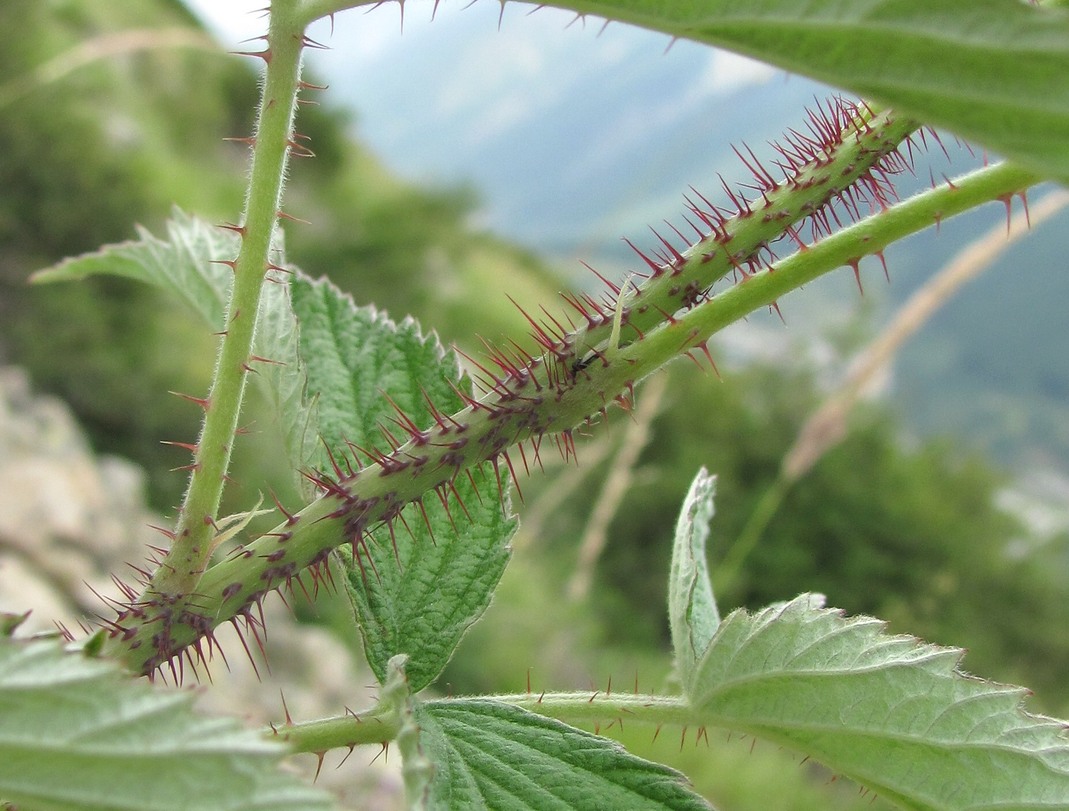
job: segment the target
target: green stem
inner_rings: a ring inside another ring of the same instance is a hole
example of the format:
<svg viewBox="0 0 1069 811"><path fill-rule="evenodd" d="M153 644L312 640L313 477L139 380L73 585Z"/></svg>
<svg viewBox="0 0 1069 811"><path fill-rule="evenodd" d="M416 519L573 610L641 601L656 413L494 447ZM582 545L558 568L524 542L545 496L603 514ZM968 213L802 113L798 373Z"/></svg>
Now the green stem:
<svg viewBox="0 0 1069 811"><path fill-rule="evenodd" d="M782 296L837 268L858 263L864 257L878 254L891 244L953 216L991 201L1006 200L1042 180L1041 176L1012 164L1001 163L975 171L952 182L919 194L882 212L843 229L753 275L694 308L638 341L619 350L618 356L631 365L636 380L652 372L679 354L701 346L718 331L760 308L771 306Z"/></svg>
<svg viewBox="0 0 1069 811"><path fill-rule="evenodd" d="M982 169L942 187L927 191L843 230L746 279L625 346L607 350L554 398L517 398L499 409L492 404L495 394L449 418L452 424L464 425L470 455L454 468L434 456L450 446L442 441L398 450L395 457L403 460L416 453L427 454L426 477L388 471L382 464L369 466L267 534L256 539L209 569L198 585L196 606L178 604L142 617L131 632L124 631L122 658L136 671L150 672L211 628L248 612L267 592L283 586L307 567L325 562L330 551L380 521L392 519L401 508L468 467L493 458L507 448L537 435L570 430L588 416L601 410L611 399L680 354L701 347L715 332L823 274L883 250L888 245L950 216L993 200L1006 199L1041 179L1034 174L1012 165L1002 164ZM530 371L545 373L546 366L536 365Z"/></svg>
<svg viewBox="0 0 1069 811"><path fill-rule="evenodd" d="M631 694L625 693L556 692L552 693L479 696L480 700L498 701L571 724L604 724L619 719L658 726L665 724L684 726L694 723L694 714L682 697ZM264 735L283 737L295 753L320 753L330 750L368 744L383 745L395 739L400 730L399 722L390 717L396 713L381 713L377 708L372 711L270 728ZM435 705L466 701L463 697L434 700Z"/></svg>
<svg viewBox="0 0 1069 811"><path fill-rule="evenodd" d="M276 1L273 5L267 45L261 55L267 65L257 124L243 222L239 231L243 242L233 265L234 281L210 392L204 404L205 417L195 453L188 489L177 521L175 542L146 591L165 598L193 593L213 551L214 528L239 419L247 376L254 361L252 349L260 296L270 262L269 255L280 209L299 80L302 45L301 28L294 25L293 3Z"/></svg>
<svg viewBox="0 0 1069 811"><path fill-rule="evenodd" d="M400 731L400 722L395 712L379 712L377 708L365 713L345 715L306 722L273 726L263 734L269 737L277 737L286 741L293 752L302 753L320 753L335 749L371 744L386 744L395 739Z"/></svg>

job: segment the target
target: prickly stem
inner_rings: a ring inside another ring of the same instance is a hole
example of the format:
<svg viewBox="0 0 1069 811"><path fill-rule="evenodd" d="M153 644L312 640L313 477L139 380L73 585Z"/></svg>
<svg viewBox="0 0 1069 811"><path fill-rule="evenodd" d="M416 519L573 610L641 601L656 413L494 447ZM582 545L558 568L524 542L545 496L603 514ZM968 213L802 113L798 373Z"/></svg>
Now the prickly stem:
<svg viewBox="0 0 1069 811"><path fill-rule="evenodd" d="M270 257L292 138L292 125L299 78L302 43L299 30L292 27L292 2L275 2L264 49L256 54L267 65L252 151L250 177L242 225L229 227L242 237L238 257L219 257L233 268L235 278L226 318L226 329L221 334L214 376L209 395L202 401L205 414L200 437L197 442L188 487L177 522L173 545L146 587L142 602L170 604L196 591L197 584L210 559L216 519L238 422L249 365L259 299Z"/></svg>
<svg viewBox="0 0 1069 811"><path fill-rule="evenodd" d="M537 462L539 442L546 434L563 434L562 454L571 453L570 430L614 401L629 404L635 383L676 356L703 349L711 334L821 274L878 252L894 240L982 202L1018 193L1037 178L1013 167L993 167L890 208L886 176L904 167L894 148L914 129L914 123L839 99L813 118L812 137L790 136L780 151L787 162L780 184L747 152L760 197L754 201L735 195L738 214L730 218L706 200L691 204L691 214L709 227L707 236L677 250L665 239L656 261L643 257L649 271L641 287L626 283L601 305L588 298L566 299L584 318L571 332L549 314L547 322L528 315L541 356L533 357L521 348L511 356L491 350L482 397L456 389L464 408L451 416L433 408L434 423L422 431L401 412L392 424L403 432L393 451L363 450L369 464L356 472L336 465L332 476L308 473L322 496L274 530L237 549L194 580L205 559L173 552L189 546L182 534L142 597L120 612L111 636L120 656L135 670L150 673L223 622L248 619L267 593L289 586L306 567L316 572L328 566L332 549L350 543L356 551L374 541L369 531L400 516L403 509L436 490L446 498L455 478L489 462L499 477L502 460L512 472L508 449L517 446L530 442ZM827 204L840 199L848 210L865 203L880 212L831 236ZM768 246L778 238L798 241L798 226L807 220L821 239L777 263ZM710 286L733 271L743 280L713 297ZM287 117L276 133L283 145L289 140ZM255 261L238 258L238 271L256 269ZM207 534L200 547L210 548L211 522L206 522ZM269 66L269 75L283 59L274 53ZM210 418L217 407L214 398L207 410ZM198 512L185 525L193 530ZM267 138L261 129L256 147Z"/></svg>
<svg viewBox="0 0 1069 811"><path fill-rule="evenodd" d="M644 339L620 352L620 360L634 368L637 379L653 371L684 350L702 346L715 333L748 313L772 304L784 294L798 288L834 268L852 266L865 256L879 256L887 246L909 235L929 227L937 221L963 212L986 202L997 201L1007 195L1017 194L1042 180L1039 175L1014 165L996 164L973 172L949 184L931 189L844 229L748 278L653 332Z"/></svg>

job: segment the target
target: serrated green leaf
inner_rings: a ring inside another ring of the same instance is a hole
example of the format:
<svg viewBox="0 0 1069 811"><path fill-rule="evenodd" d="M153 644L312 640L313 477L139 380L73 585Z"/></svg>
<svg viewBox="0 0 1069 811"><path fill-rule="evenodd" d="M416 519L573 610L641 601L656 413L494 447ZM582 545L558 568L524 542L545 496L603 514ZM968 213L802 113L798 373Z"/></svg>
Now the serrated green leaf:
<svg viewBox="0 0 1069 811"><path fill-rule="evenodd" d="M164 689L131 679L108 662L64 652L58 644L47 642L0 641L0 799L29 811L182 811L195 808L217 811L280 811L330 809L329 796L276 769L284 748L228 719L204 717L194 713L192 692Z"/></svg>
<svg viewBox="0 0 1069 811"><path fill-rule="evenodd" d="M411 690L419 691L439 675L468 627L483 613L510 557L509 541L518 526L507 505L507 483L485 468L457 478L451 487L407 508L393 524L373 531L354 560L351 551L339 552L347 569L348 592L362 630L366 657L379 680L385 679L392 656L408 654L406 672ZM428 401L446 414L459 410L462 404L454 387L470 389L455 358L447 354L434 336L424 336L411 318L396 325L374 307L356 307L350 297L328 282L297 278L293 285L293 303L301 322L301 353L307 360L308 388L317 398L320 435L332 454L322 450L316 466L331 474L333 466L358 466L352 445L390 451L381 427L407 437L396 423L399 408L417 426L434 422Z"/></svg>
<svg viewBox="0 0 1069 811"><path fill-rule="evenodd" d="M709 574L706 556L706 543L714 510L715 479L703 468L697 474L686 496L676 528L669 582L669 618L676 666L685 689L690 688L697 665L717 630L720 620Z"/></svg>
<svg viewBox="0 0 1069 811"><path fill-rule="evenodd" d="M1045 175L1069 180L1069 72L1069 16L1064 9L1038 8L1018 0L877 0L749 0L673 0L574 0L548 4L631 23L684 38L721 46L882 102L926 123L947 128Z"/></svg>
<svg viewBox="0 0 1069 811"><path fill-rule="evenodd" d="M335 464L356 468L368 460L357 459L351 445L390 451L383 429L392 430L402 441L407 438L395 422L398 415L390 400L423 428L433 419L422 391L446 414L459 408L459 399L447 381L460 382L460 370L455 358L447 354L435 335L425 336L411 317L397 323L373 306L356 307L353 298L325 279L314 281L298 274L291 283L292 304L300 325L300 353L305 361L308 397L316 399L318 415L318 446L306 461L312 468L330 473Z"/></svg>
<svg viewBox="0 0 1069 811"><path fill-rule="evenodd" d="M797 749L907 808L937 811L978 811L982 810L1047 811L1069 807L1069 744L1064 723L1024 713L1021 703L1026 691L968 677L956 669L962 651L925 645L912 637L886 635L883 622L867 617L844 618L840 612L823 608L822 598L807 595L753 614L738 610L724 619L696 674L688 699L701 722L746 731Z"/></svg>
<svg viewBox="0 0 1069 811"><path fill-rule="evenodd" d="M430 809L493 809L497 811L543 811L547 809L604 811L608 809L709 809L708 804L686 786L683 776L669 768L634 757L616 743L507 704L475 699L433 702L417 705L416 717L420 727L422 747L436 765L431 796L423 807Z"/></svg>
<svg viewBox="0 0 1069 811"><path fill-rule="evenodd" d="M233 259L241 244L236 233L210 224L175 208L166 226L167 238L161 240L142 228L138 228L139 239L103 247L95 252L67 259L50 268L36 272L31 279L36 283L74 281L97 275L118 276L153 285L188 305L214 333L225 329L225 312L234 273L223 261ZM298 352L298 326L290 304L289 286L281 272L274 270L262 291L253 353L272 362L257 364L256 383L274 408L293 467L301 467L316 439L313 402L305 400L302 362ZM286 265L281 239L273 249L272 261L280 267Z"/></svg>
<svg viewBox="0 0 1069 811"><path fill-rule="evenodd" d="M392 532L384 527L373 531L355 564L349 547L339 551L347 570L347 590L363 634L364 649L368 662L380 681L384 679L390 657L403 653L410 657L406 670L412 691L423 689L437 678L467 630L484 612L511 556L509 542L517 527L516 518L499 501L494 474L481 470L473 474L479 488L464 476L455 482L456 493L464 508L451 495L448 509L432 495L423 506L407 506Z"/></svg>
<svg viewBox="0 0 1069 811"><path fill-rule="evenodd" d="M30 280L36 284L80 280L96 275L118 276L154 285L174 295L202 317L205 323L216 329L222 329L227 298L232 281L232 271L224 264L213 264L211 260L231 260L236 256L240 243L238 236L232 232L215 227L175 207L166 225L167 239L159 239L142 227L136 228L139 239L105 246L95 252L65 259L52 267L34 273Z"/></svg>

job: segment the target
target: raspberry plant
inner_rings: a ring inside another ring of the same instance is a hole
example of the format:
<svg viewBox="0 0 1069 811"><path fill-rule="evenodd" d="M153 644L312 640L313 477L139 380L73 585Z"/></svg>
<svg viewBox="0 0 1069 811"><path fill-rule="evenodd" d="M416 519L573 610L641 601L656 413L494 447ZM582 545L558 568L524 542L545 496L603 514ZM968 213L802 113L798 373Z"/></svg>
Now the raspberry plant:
<svg viewBox="0 0 1069 811"><path fill-rule="evenodd" d="M317 753L393 743L402 756L407 801L412 808L706 808L681 776L574 726L614 721L740 731L795 749L910 809L1054 809L1069 806L1069 747L1063 723L1024 712L1021 691L968 677L957 669L961 652L886 633L875 618L842 616L811 594L755 612L720 613L709 579L705 551L715 480L698 471L675 529L668 607L679 690L658 695L588 692L425 698L464 634L485 610L509 559L513 482L536 472L547 448L573 457L576 430L633 401L641 380L682 355L712 366L708 342L713 334L823 274L879 256L894 241L979 205L1010 202L1040 181L1069 179L1069 19L1063 11L1006 0L860 0L854 3L594 0L550 4L740 51L860 94L823 101L776 146L772 164L738 150L749 177L714 201L696 190L688 196L685 223L636 256L636 273L596 295L565 292L560 313L526 312L531 332L468 358L446 349L410 319L396 322L288 263L279 236L287 160L309 148L299 132L298 100L315 89L299 79L307 28L313 21L365 4L348 0L272 0L258 57L264 73L244 214L217 227L176 211L165 239L151 235L64 262L37 275L41 283L111 273L155 284L188 302L220 340L211 391L189 397L204 410L203 429L190 450L189 485L175 525L138 584L121 584L113 617L65 651L54 641L4 640L0 651L0 798L23 809L326 808L330 798L272 767L285 752ZM120 676L117 667L178 682L220 654L214 630L230 622L255 644L263 632L260 604L273 591L316 593L325 587L347 592L382 696L374 706L315 721L288 719L265 737L190 713L188 696ZM290 462L303 483L303 505L277 504L277 527L259 535L246 528L255 512L223 518L219 508L250 371L277 410ZM914 150L937 137L937 125L1007 157L900 202L895 177L911 169Z"/></svg>

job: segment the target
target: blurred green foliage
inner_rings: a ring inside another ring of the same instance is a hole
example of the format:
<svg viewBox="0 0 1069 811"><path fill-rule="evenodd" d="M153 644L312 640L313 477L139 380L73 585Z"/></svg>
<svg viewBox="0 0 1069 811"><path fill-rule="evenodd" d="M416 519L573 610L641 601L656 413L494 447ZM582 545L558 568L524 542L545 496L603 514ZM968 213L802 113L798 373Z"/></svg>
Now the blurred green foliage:
<svg viewBox="0 0 1069 811"><path fill-rule="evenodd" d="M781 461L821 395L812 375L800 361L792 365L755 365L714 378L682 363L671 369L670 399L652 425L652 435L639 460L631 486L608 531L608 542L597 569L600 586L591 594L607 643L632 648L668 648L666 593L672 531L681 500L695 472L703 465L718 474L716 509L710 542L713 576L722 613L738 606L759 607L811 590L826 594L830 604L852 613L867 613L889 621L892 630L969 650L964 669L1036 689L1043 710L1062 710L1069 702L1064 676L1069 669L1069 588L1064 543L1053 542L1024 554L1028 534L1021 522L995 505L998 489L1006 483L988 463L947 442L905 443L887 411L870 407L857 416L848 437L790 489L736 578L718 581L718 563L729 553L765 492L776 483ZM547 563L562 599L569 569L576 565L575 548L599 494L607 463L602 461L543 522L540 542L552 551ZM545 489L536 481L524 486L535 505Z"/></svg>
<svg viewBox="0 0 1069 811"><path fill-rule="evenodd" d="M179 501L186 477L169 469L185 464L185 455L160 440L192 441L199 429L200 411L166 392L204 393L216 350L204 326L154 291L119 280L96 279L74 286L26 286L29 274L66 256L132 237L135 222L158 232L173 204L217 222L239 220L246 168L247 147L224 138L250 133L258 90L254 66L220 51L178 1L118 4L103 0L0 4L0 30L18 32L0 52L0 104L6 104L0 127L0 360L28 367L38 387L56 393L73 406L98 451L121 454L140 462L149 472L150 498L163 511ZM303 105L299 125L317 155L314 160L295 161L288 188L287 210L313 223L288 227L289 257L315 275L328 274L362 303L373 302L400 318L411 312L448 340L472 337L473 327L492 337L519 330L523 321L504 296L484 295L510 284L522 299L548 301L558 286L542 264L526 253L463 228L474 197L465 189L417 190L392 177L348 135L349 117L324 105ZM242 476L244 466L270 469L273 461L251 443L238 443L233 474L239 485L249 480L253 500L261 476ZM80 65L53 82L40 79L40 67L68 62ZM230 494L232 510L246 509L250 494L238 487ZM148 32L159 37L134 48L129 43ZM201 36L174 45L174 31ZM289 473L280 470L274 484L284 490ZM471 290L484 292L473 309ZM97 58L78 62L95 49Z"/></svg>

